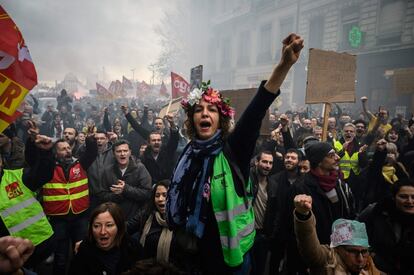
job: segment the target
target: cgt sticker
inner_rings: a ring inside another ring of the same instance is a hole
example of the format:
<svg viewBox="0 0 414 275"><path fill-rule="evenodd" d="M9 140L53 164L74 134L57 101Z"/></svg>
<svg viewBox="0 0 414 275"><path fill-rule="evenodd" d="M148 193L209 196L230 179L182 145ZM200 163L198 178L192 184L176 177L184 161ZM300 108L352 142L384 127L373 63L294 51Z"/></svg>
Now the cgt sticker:
<svg viewBox="0 0 414 275"><path fill-rule="evenodd" d="M10 184L6 186L5 185L5 189L7 193L8 197L10 200L18 197L24 194L18 182L14 182Z"/></svg>

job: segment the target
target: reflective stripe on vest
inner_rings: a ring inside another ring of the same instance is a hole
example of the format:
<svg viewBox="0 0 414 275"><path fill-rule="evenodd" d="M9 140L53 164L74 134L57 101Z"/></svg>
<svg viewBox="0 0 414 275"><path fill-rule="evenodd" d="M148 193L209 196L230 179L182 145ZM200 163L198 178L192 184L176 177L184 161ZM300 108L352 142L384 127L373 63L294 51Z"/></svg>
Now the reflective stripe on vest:
<svg viewBox="0 0 414 275"><path fill-rule="evenodd" d="M35 246L52 237L53 232L52 228L47 219L40 204L33 195L32 191L25 186L22 181L23 169L11 170L5 169L0 185L0 216L11 236L26 238L31 240Z"/></svg>
<svg viewBox="0 0 414 275"><path fill-rule="evenodd" d="M58 189L60 188L65 189L69 189L81 186L88 183L88 180L86 179L82 179L82 180L70 183L48 183L43 186L43 188L48 189Z"/></svg>
<svg viewBox="0 0 414 275"><path fill-rule="evenodd" d="M58 201L69 200L73 200L81 198L86 196L89 194L89 190L85 190L79 193L71 194L60 195L54 196L45 196L43 197L43 201Z"/></svg>
<svg viewBox="0 0 414 275"><path fill-rule="evenodd" d="M69 169L69 179L66 179L65 174L61 166L56 165L53 177L50 182L43 186L43 205L46 215L67 215L71 210L73 214L78 214L88 209L89 205L89 194L88 181L86 173L78 161Z"/></svg>
<svg viewBox="0 0 414 275"><path fill-rule="evenodd" d="M344 151L344 156L340 159L340 163L339 164L340 168L343 173L345 179L349 178L351 170L353 171L355 175L359 175L360 173L360 169L358 164L359 158L358 152L356 152L350 157L347 151ZM339 141L335 141L334 144L335 150L338 152L344 149L342 145Z"/></svg>
<svg viewBox="0 0 414 275"><path fill-rule="evenodd" d="M254 221L254 215L252 205L252 198L251 194L246 198L238 196L234 186L233 176L228 162L222 152L214 159L213 170L213 174L211 178L211 198L213 210L217 223L225 263L233 268L243 263L243 258L246 252L250 250L253 245L255 236ZM248 191L251 187L251 182L249 181Z"/></svg>

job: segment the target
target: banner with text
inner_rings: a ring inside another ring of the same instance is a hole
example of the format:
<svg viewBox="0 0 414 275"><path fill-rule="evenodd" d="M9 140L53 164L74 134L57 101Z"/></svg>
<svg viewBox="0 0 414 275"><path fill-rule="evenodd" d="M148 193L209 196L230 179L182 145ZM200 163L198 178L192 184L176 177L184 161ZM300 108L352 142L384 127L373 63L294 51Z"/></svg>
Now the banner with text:
<svg viewBox="0 0 414 275"><path fill-rule="evenodd" d="M1 32L0 39L0 132L3 132L8 126L11 123L22 114L17 110L26 95L37 83L37 74L28 49L26 45L23 37L17 26L6 12L0 4L0 28Z"/></svg>

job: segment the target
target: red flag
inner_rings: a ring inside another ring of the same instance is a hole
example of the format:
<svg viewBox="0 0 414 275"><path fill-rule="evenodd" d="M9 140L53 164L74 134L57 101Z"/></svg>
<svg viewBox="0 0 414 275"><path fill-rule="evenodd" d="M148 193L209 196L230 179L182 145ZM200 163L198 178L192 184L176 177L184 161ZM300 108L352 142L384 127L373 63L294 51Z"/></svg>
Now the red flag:
<svg viewBox="0 0 414 275"><path fill-rule="evenodd" d="M114 97L115 96L104 87L98 83L96 83L97 93L99 97L106 99L113 99Z"/></svg>
<svg viewBox="0 0 414 275"><path fill-rule="evenodd" d="M132 82L124 76L122 78L122 84L124 89L132 89L133 87Z"/></svg>
<svg viewBox="0 0 414 275"><path fill-rule="evenodd" d="M1 32L0 39L0 133L21 114L16 110L26 95L37 83L37 74L28 49L21 33L13 21L0 4L0 28Z"/></svg>
<svg viewBox="0 0 414 275"><path fill-rule="evenodd" d="M190 86L189 84L184 78L177 74L173 72L171 72L171 78L172 94L172 98L184 97L188 97L187 96L190 90Z"/></svg>
<svg viewBox="0 0 414 275"><path fill-rule="evenodd" d="M166 86L162 80L162 83L160 89L160 96L169 97L169 94Z"/></svg>

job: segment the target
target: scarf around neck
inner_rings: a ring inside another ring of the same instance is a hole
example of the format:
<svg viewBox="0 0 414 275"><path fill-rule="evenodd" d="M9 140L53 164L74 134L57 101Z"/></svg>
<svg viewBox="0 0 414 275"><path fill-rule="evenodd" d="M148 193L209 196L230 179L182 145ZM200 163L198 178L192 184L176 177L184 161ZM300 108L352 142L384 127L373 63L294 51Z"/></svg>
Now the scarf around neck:
<svg viewBox="0 0 414 275"><path fill-rule="evenodd" d="M161 234L158 241L156 258L157 262L161 262L168 263L169 259L171 244L173 236L173 231L169 230L166 222L159 211L155 211L154 213L149 216L146 222L140 239L140 243L144 249L146 238L151 228L154 216L155 216L157 222L162 228Z"/></svg>
<svg viewBox="0 0 414 275"><path fill-rule="evenodd" d="M195 139L188 144L180 158L174 172L169 190L166 208L168 225L173 228L185 226L187 232L190 232L199 238L203 237L205 224L207 220L207 208L210 197L210 176L212 169L214 158L222 151L223 145L221 130L219 130L209 140L201 140Z"/></svg>
<svg viewBox="0 0 414 275"><path fill-rule="evenodd" d="M340 176L338 172L337 171L333 171L328 175L323 175L318 173L315 169L311 169L311 171L310 171L314 176L318 178L318 183L324 192L328 192L335 188L337 180Z"/></svg>
<svg viewBox="0 0 414 275"><path fill-rule="evenodd" d="M382 174L384 178L388 183L393 184L397 181L398 181L398 178L396 174L396 169L391 165L384 165L382 168Z"/></svg>

